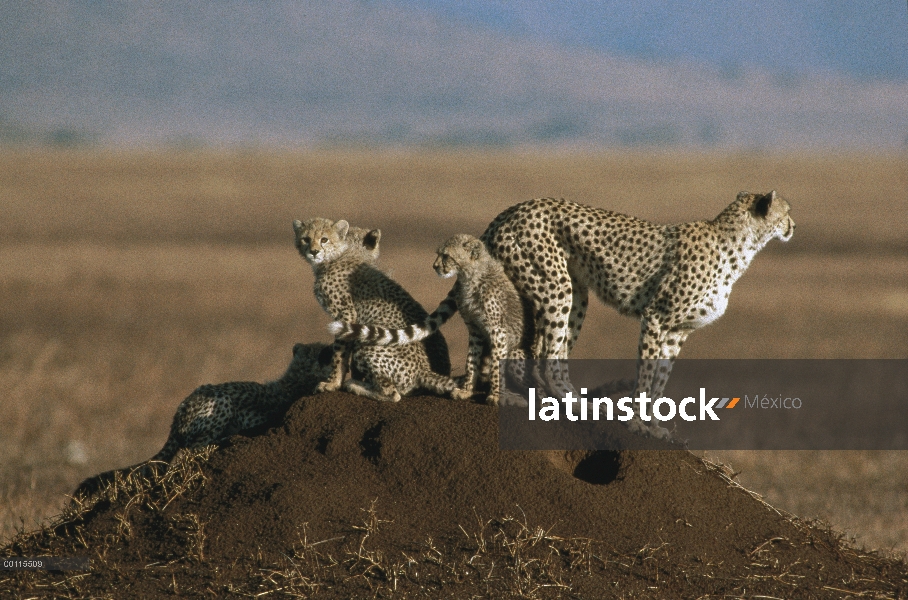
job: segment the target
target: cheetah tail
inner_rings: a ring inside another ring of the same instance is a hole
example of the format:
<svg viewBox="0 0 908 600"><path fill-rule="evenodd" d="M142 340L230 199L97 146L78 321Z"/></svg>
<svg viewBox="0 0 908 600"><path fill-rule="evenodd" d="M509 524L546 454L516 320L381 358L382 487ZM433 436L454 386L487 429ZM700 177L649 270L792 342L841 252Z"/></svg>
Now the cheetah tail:
<svg viewBox="0 0 908 600"><path fill-rule="evenodd" d="M180 443L175 437L171 436L160 451L153 457L147 461L123 468L110 470L88 478L81 482L71 495L70 507L86 506L90 498L103 494L107 490L117 487L134 475L149 479L162 475L166 468L167 464L171 462L180 448Z"/></svg>
<svg viewBox="0 0 908 600"><path fill-rule="evenodd" d="M178 439L171 433L161 450L150 459L149 459L148 463L170 463L180 449L181 445Z"/></svg>
<svg viewBox="0 0 908 600"><path fill-rule="evenodd" d="M358 324L335 321L328 325L329 332L333 334L337 340L346 341L353 341L375 345L402 345L422 340L432 335L457 312L457 304L453 296L450 294L427 319L422 325L413 324L401 329L394 330L376 326Z"/></svg>
<svg viewBox="0 0 908 600"><path fill-rule="evenodd" d="M328 329L335 336L336 340L357 342L383 346L392 345L401 345L421 340L429 336L437 330L438 326L430 326L410 325L405 328L394 330L381 327L354 323L350 324L344 322L336 321L329 324Z"/></svg>
<svg viewBox="0 0 908 600"><path fill-rule="evenodd" d="M98 498L104 495L116 494L122 491L126 492L135 488L137 480L132 478L136 475L147 479L161 473L157 463L148 461L127 467L106 471L83 480L80 484L70 495L69 506L74 508L91 506L91 498Z"/></svg>

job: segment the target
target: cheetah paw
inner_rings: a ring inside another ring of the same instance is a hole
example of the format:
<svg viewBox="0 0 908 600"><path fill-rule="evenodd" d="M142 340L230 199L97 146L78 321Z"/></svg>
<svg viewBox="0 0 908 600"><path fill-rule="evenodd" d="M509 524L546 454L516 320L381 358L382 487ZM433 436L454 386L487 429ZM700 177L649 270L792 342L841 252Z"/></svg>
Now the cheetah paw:
<svg viewBox="0 0 908 600"><path fill-rule="evenodd" d="M590 390L587 395L595 397L612 396L619 392L633 392L635 383L636 382L632 379L623 378L604 383Z"/></svg>
<svg viewBox="0 0 908 600"><path fill-rule="evenodd" d="M514 406L522 408L528 408L528 399L521 395L510 391L502 391L498 404L501 406Z"/></svg>
<svg viewBox="0 0 908 600"><path fill-rule="evenodd" d="M459 400L466 400L471 399L473 395L473 391L468 389L460 388L454 388L450 394L452 399Z"/></svg>
<svg viewBox="0 0 908 600"><path fill-rule="evenodd" d="M648 424L636 417L628 423L628 429L634 433L659 439L666 440L671 439L671 433L666 429L654 424Z"/></svg>
<svg viewBox="0 0 908 600"><path fill-rule="evenodd" d="M321 393L338 391L341 387L341 385L331 381L327 381L321 382L316 386L316 392Z"/></svg>

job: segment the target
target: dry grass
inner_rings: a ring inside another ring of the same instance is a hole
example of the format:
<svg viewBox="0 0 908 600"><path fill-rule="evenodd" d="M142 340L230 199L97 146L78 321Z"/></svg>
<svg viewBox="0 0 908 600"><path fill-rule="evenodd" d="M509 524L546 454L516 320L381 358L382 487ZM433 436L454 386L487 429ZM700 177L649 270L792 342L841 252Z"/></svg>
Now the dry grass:
<svg viewBox="0 0 908 600"><path fill-rule="evenodd" d="M747 488L758 491L769 503L805 517L816 518L832 524L836 529L856 538L858 545L904 555L908 549L908 483L905 476L906 452L862 451L723 451L706 453L732 465L738 473L737 480Z"/></svg>
<svg viewBox="0 0 908 600"><path fill-rule="evenodd" d="M727 316L687 341L684 357L905 357L908 334L908 215L902 205L908 178L904 157L886 156L511 155L507 154L201 154L0 153L0 385L2 389L0 429L0 540L59 512L67 493L88 475L146 460L163 445L175 406L200 383L265 379L281 374L295 341L327 340L326 321L311 293L311 272L291 247L291 219L320 215L383 229L381 264L431 308L449 289L430 270L435 245L458 231L479 234L496 213L515 202L541 195L561 196L663 222L713 217L740 190L778 190L791 201L798 231L791 244L768 247L737 286ZM777 505L802 516L822 516L874 547L908 549L908 457L903 453L739 453L721 457L743 472L740 479ZM637 325L594 302L575 357L633 357L636 347ZM455 366L466 356L464 329L455 323L446 327Z"/></svg>
<svg viewBox="0 0 908 600"><path fill-rule="evenodd" d="M10 541L10 546L46 548L63 537L63 531L77 542L77 550L90 558L93 573L106 572L122 577L123 571L114 556L124 543L134 538L133 519L137 513L147 511L162 514L172 502L204 486L208 480L203 471L203 467L216 447L207 447L181 452L175 459L165 473L152 473L147 476L140 468L117 474L114 480L105 483L91 498L69 503L60 514L46 521L41 529L20 532ZM9 571L0 575L0 588L6 591L23 590L46 592L47 597L64 598L83 598L92 596L92 592L85 588L87 572L59 578L52 576L48 577L46 572L21 572ZM205 525L195 513L181 513L167 516L170 526L170 534L181 541L182 554L171 562L192 563L204 562ZM91 544L86 541L80 523L96 503L118 503L123 508L114 515L118 523L116 532L105 536L102 544Z"/></svg>
<svg viewBox="0 0 908 600"><path fill-rule="evenodd" d="M603 553L602 544L586 538L566 538L554 535L544 527L528 525L525 515L486 520L477 516L475 524L460 527L464 537L461 543L447 547L428 537L418 545L419 550L392 555L374 547L373 539L386 527L393 527L393 522L379 519L375 501L362 511L366 514L362 523L351 527L359 538L346 546L338 559L318 546L336 539L309 542L304 523L298 543L281 563L261 568L258 575L250 579L247 590L235 589L230 591L259 595L280 594L307 598L324 588L332 588L341 581L362 580L374 597L391 597L405 589L414 596L432 597L455 586L470 586L484 596L531 599L547 597L561 597L560 593L571 592L572 586L568 582L572 575L590 574L595 567L602 569L607 561L596 553Z"/></svg>

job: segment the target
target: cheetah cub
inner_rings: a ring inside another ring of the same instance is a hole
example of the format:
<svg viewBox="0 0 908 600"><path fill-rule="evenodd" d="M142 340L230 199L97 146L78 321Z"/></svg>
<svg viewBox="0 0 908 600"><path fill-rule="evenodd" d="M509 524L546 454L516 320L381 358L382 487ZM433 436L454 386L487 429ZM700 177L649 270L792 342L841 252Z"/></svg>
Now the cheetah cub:
<svg viewBox="0 0 908 600"><path fill-rule="evenodd" d="M335 222L320 217L303 222L294 221L297 248L304 259L313 267L315 278L314 288L316 299L332 319L373 324L390 328L402 328L415 323L422 323L428 315L421 305L401 286L376 267L380 230L373 230L363 235L344 220ZM450 362L446 343L439 331L420 342L393 347L371 346L335 341L331 375L317 387L319 391L333 391L343 387L346 391L379 400L399 401L400 397L419 389L447 396L458 386L450 377ZM344 382L348 364L364 376L365 381L353 379Z"/></svg>
<svg viewBox="0 0 908 600"><path fill-rule="evenodd" d="M297 343L293 349L293 358L282 378L264 384L253 382L233 382L200 386L181 402L174 416L168 438L160 451L147 461L127 468L108 471L85 480L72 494L73 498L86 499L112 483L117 473L126 474L140 469L143 475L150 476L172 461L180 450L198 448L223 441L234 435L269 423L282 414L298 399L313 392L316 386L327 374L331 347L321 343L305 344Z"/></svg>
<svg viewBox="0 0 908 600"><path fill-rule="evenodd" d="M526 356L523 348L525 340L524 306L514 286L505 274L501 264L489 255L483 243L472 235L460 234L452 237L439 247L433 267L442 278L458 277L454 287L454 307L459 309L469 332L469 348L463 387L451 393L457 399L471 396L480 373L484 349L489 347L491 362L489 403L498 404L502 387L499 361L506 359L525 360ZM380 327L335 321L329 325L329 330L339 339L384 345L411 342L433 334L453 311L448 310L434 315L421 324L415 324L403 330L389 330Z"/></svg>

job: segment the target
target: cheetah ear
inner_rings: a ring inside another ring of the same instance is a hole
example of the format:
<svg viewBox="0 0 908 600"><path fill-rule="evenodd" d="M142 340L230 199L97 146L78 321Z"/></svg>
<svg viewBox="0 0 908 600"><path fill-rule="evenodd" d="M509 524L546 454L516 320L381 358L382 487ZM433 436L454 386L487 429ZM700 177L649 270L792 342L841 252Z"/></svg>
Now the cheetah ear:
<svg viewBox="0 0 908 600"><path fill-rule="evenodd" d="M305 345L301 343L297 343L293 345L293 350L292 352L293 356L297 356L302 350L304 346Z"/></svg>
<svg viewBox="0 0 908 600"><path fill-rule="evenodd" d="M754 204L753 210L754 214L760 217L766 217L772 203L776 197L776 192L772 190L769 194L758 196Z"/></svg>
<svg viewBox="0 0 908 600"><path fill-rule="evenodd" d="M334 226L335 231L336 231L341 239L345 239L347 235L349 228L349 223L345 220L339 220Z"/></svg>
<svg viewBox="0 0 908 600"><path fill-rule="evenodd" d="M320 351L318 359L320 366L328 366L332 364L334 354L333 345L327 345Z"/></svg>
<svg viewBox="0 0 908 600"><path fill-rule="evenodd" d="M379 244L381 236L381 232L380 229L373 229L368 232L364 237L363 242L364 247L370 250L374 250L378 249Z"/></svg>
<svg viewBox="0 0 908 600"><path fill-rule="evenodd" d="M298 234L302 228L302 222L299 220L294 220L292 226L293 224L293 228L294 232Z"/></svg>
<svg viewBox="0 0 908 600"><path fill-rule="evenodd" d="M479 260L481 256L482 248L482 242L479 240L471 240L467 245L468 250L469 248L471 259L474 260Z"/></svg>

